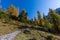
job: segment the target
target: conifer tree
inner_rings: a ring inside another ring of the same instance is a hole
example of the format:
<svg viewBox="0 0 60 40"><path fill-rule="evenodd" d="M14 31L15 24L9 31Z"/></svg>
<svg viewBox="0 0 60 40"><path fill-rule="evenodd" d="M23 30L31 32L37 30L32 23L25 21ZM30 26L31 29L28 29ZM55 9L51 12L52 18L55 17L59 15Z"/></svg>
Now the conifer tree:
<svg viewBox="0 0 60 40"><path fill-rule="evenodd" d="M29 20L28 17L27 12L25 10L21 10L23 11L19 14L19 20L23 22L25 22Z"/></svg>
<svg viewBox="0 0 60 40"><path fill-rule="evenodd" d="M60 30L60 15L56 14L56 12L54 10L50 9L49 10L49 14L50 22L54 25L54 29L57 31Z"/></svg>
<svg viewBox="0 0 60 40"><path fill-rule="evenodd" d="M37 12L38 16L38 20L40 20L42 17L40 12L38 10Z"/></svg>
<svg viewBox="0 0 60 40"><path fill-rule="evenodd" d="M44 20L48 20L46 16L45 16L43 12L43 18Z"/></svg>

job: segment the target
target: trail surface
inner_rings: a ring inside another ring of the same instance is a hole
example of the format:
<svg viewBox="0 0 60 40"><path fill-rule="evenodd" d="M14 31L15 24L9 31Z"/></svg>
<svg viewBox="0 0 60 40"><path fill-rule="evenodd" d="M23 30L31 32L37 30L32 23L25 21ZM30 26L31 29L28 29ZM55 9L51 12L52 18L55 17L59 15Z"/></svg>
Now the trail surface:
<svg viewBox="0 0 60 40"><path fill-rule="evenodd" d="M16 31L12 33L0 36L0 40L13 40L16 36L18 34L22 31L19 30L17 31Z"/></svg>

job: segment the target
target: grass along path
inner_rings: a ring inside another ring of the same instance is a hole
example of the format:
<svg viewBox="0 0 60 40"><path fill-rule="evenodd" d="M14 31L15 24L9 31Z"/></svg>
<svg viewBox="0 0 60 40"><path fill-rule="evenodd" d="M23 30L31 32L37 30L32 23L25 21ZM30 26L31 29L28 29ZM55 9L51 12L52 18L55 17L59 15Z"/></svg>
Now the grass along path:
<svg viewBox="0 0 60 40"><path fill-rule="evenodd" d="M11 33L19 29L16 27L18 26L14 25L7 24L0 22L0 23L0 36L3 35Z"/></svg>
<svg viewBox="0 0 60 40"><path fill-rule="evenodd" d="M57 35L52 34L42 31L35 30L31 29L31 34L25 34L22 32L17 35L14 40L27 40L31 38L35 38L37 40L46 40L46 37L51 36L52 36L53 39L51 40L60 40L60 36L55 36Z"/></svg>

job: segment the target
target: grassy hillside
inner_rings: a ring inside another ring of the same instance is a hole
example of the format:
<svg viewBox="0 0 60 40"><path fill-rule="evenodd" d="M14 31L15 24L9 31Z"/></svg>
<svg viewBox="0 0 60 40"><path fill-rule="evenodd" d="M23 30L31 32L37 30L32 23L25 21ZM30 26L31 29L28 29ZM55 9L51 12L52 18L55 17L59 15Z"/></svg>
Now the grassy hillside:
<svg viewBox="0 0 60 40"><path fill-rule="evenodd" d="M5 24L5 23L0 22L0 36L3 35L13 32L17 30L18 30L16 25Z"/></svg>
<svg viewBox="0 0 60 40"><path fill-rule="evenodd" d="M29 28L30 29L30 34L29 33L28 34L26 34L23 31L17 35L14 40L29 40L29 39L34 39L34 40L43 40L43 39L45 40L46 38L47 40L60 40L60 36L55 36L56 35L50 34L51 33L57 34L60 33L60 18L59 17L60 17L60 15L57 14L55 14L53 10L50 10L50 19L48 20L45 15L43 19L42 18L38 20L35 17L34 20L33 19L29 20L28 16L27 16L27 13L24 10L21 12L21 14L19 14L19 16L17 17L16 16L13 16L11 14L8 14L6 12L0 10L0 36L3 35L14 32L14 31L19 30L19 29L24 28L23 30L24 30L25 28ZM51 16L51 12L52 12L52 16ZM47 32L44 32L46 30ZM42 29L43 31L41 31ZM47 33L50 32L50 33ZM50 21L52 21L50 22ZM35 28L33 29L33 28ZM38 29L40 29L38 30ZM23 27L24 26L24 27ZM35 27L34 26L35 26Z"/></svg>
<svg viewBox="0 0 60 40"><path fill-rule="evenodd" d="M49 39L54 40L60 40L60 36L57 36L46 32L35 30L31 29L31 34L26 34L22 32L17 35L14 40L28 40L33 38L37 40L51 40Z"/></svg>

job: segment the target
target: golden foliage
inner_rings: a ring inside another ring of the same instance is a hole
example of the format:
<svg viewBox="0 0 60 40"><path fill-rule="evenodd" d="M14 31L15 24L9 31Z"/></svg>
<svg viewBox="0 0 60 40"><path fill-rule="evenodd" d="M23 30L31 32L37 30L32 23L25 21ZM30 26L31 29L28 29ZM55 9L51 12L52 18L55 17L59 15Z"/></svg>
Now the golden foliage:
<svg viewBox="0 0 60 40"><path fill-rule="evenodd" d="M46 24L45 20L41 19L39 22L40 25L44 26Z"/></svg>
<svg viewBox="0 0 60 40"><path fill-rule="evenodd" d="M16 8L12 5L10 5L9 10L8 12L13 16L18 16L18 8Z"/></svg>

